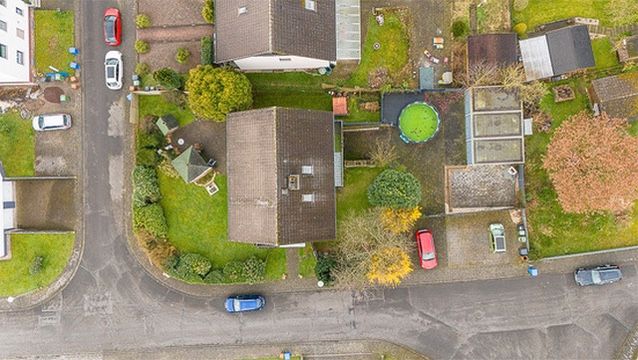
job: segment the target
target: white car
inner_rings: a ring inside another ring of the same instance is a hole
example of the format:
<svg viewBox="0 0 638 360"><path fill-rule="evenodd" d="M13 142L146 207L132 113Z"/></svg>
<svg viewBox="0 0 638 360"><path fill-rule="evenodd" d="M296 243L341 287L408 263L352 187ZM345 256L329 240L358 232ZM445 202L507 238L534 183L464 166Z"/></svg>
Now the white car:
<svg viewBox="0 0 638 360"><path fill-rule="evenodd" d="M122 54L118 51L108 51L105 56L105 75L106 85L108 89L114 90L118 90L122 88Z"/></svg>
<svg viewBox="0 0 638 360"><path fill-rule="evenodd" d="M43 131L64 130L70 128L72 123L70 114L47 114L45 115L40 115L33 117L32 121L32 125L35 131Z"/></svg>

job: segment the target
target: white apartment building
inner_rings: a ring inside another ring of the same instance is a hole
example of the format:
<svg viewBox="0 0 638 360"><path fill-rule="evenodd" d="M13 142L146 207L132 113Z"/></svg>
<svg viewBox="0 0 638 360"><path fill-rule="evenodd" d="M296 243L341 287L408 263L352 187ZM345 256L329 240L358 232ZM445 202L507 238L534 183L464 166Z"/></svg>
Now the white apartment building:
<svg viewBox="0 0 638 360"><path fill-rule="evenodd" d="M31 7L22 0L0 0L0 86L5 85L23 84L31 82L31 50L30 46L31 40Z"/></svg>

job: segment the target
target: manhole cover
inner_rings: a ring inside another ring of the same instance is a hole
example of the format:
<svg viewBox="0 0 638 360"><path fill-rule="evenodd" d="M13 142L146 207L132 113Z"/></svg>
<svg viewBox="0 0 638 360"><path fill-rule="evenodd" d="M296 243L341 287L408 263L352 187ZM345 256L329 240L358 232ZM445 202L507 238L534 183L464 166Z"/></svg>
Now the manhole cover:
<svg viewBox="0 0 638 360"><path fill-rule="evenodd" d="M45 100L52 103L60 103L60 96L64 94L64 92L61 88L57 87L48 87L43 90Z"/></svg>

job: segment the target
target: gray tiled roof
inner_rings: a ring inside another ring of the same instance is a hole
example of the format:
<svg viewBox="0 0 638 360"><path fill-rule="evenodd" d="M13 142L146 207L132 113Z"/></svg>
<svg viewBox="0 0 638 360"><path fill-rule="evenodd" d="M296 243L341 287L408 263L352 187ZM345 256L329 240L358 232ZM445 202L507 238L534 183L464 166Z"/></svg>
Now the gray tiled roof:
<svg viewBox="0 0 638 360"><path fill-rule="evenodd" d="M518 52L517 35L514 33L496 33L494 34L485 34L469 36L467 41L468 61L468 65L471 67L481 63L505 66L518 62Z"/></svg>
<svg viewBox="0 0 638 360"><path fill-rule="evenodd" d="M180 175L185 182L189 183L195 180L211 169L202 157L200 153L190 146L176 158L172 160L172 164L175 169Z"/></svg>
<svg viewBox="0 0 638 360"><path fill-rule="evenodd" d="M260 55L271 54L300 56L332 61L336 61L335 0L315 0L316 11L306 10L303 0L215 0L215 6L216 24L215 61L221 63L243 58ZM238 10L243 7L246 11L240 15Z"/></svg>
<svg viewBox="0 0 638 360"><path fill-rule="evenodd" d="M269 108L228 114L227 123L228 224L230 241L276 245L334 239L336 231L335 204L333 116L331 112L278 108ZM299 190L288 189L289 175L299 175ZM313 167L313 175L301 175L301 168L305 164ZM314 194L314 202L302 202L302 194Z"/></svg>
<svg viewBox="0 0 638 360"><path fill-rule="evenodd" d="M559 75L571 72L580 69L595 66L595 62L589 33L586 25L577 25L551 31L546 34L554 75Z"/></svg>
<svg viewBox="0 0 638 360"><path fill-rule="evenodd" d="M602 110L612 117L627 118L632 121L638 119L638 73L627 73L593 80L592 85L594 91L594 95Z"/></svg>

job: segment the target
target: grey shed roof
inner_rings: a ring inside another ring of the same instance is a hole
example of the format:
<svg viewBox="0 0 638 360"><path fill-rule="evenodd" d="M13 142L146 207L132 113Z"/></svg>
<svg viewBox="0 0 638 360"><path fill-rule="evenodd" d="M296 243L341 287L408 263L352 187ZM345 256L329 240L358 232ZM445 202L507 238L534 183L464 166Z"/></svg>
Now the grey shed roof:
<svg viewBox="0 0 638 360"><path fill-rule="evenodd" d="M626 118L632 121L638 120L638 73L627 73L619 75L611 76L599 79L592 80L593 94L595 99L599 104L602 111L613 117Z"/></svg>
<svg viewBox="0 0 638 360"><path fill-rule="evenodd" d="M163 135L166 135L173 130L179 127L179 124L177 120L174 116L170 114L166 114L158 119L156 123L156 127L157 125Z"/></svg>
<svg viewBox="0 0 638 360"><path fill-rule="evenodd" d="M268 108L228 114L227 122L228 227L230 241L258 244L278 245L334 239L336 235L334 164L334 135L333 116L331 112L278 108ZM298 175L299 190L295 190L289 181L291 175ZM312 166L312 175L302 175L302 166ZM313 201L303 201L303 194L314 196Z"/></svg>
<svg viewBox="0 0 638 360"><path fill-rule="evenodd" d="M540 36L520 41L520 47L526 74L528 80L535 80L563 74L589 67L595 66L594 57L588 30L586 25L574 25L550 31Z"/></svg>
<svg viewBox="0 0 638 360"><path fill-rule="evenodd" d="M195 180L207 171L211 170L199 152L194 149L192 145L188 148L172 161L173 166L183 179L185 182L189 183Z"/></svg>
<svg viewBox="0 0 638 360"><path fill-rule="evenodd" d="M215 47L215 63L221 63L254 56L271 54L300 56L331 61L336 61L336 39L335 0L315 0L316 11L306 9L303 0L215 0L215 7L216 22L215 27L216 34Z"/></svg>

